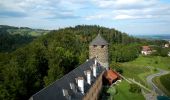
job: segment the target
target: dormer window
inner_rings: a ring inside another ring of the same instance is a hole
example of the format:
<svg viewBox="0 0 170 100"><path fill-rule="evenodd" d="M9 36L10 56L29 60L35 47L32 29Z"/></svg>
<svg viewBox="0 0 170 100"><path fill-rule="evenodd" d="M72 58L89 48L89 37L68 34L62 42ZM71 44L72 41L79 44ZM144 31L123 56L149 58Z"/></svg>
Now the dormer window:
<svg viewBox="0 0 170 100"><path fill-rule="evenodd" d="M70 83L70 88L73 89L74 88L74 84L72 83Z"/></svg>
<svg viewBox="0 0 170 100"><path fill-rule="evenodd" d="M76 87L74 83L70 83L70 89L74 91L72 92L75 92L76 94L77 90Z"/></svg>
<svg viewBox="0 0 170 100"><path fill-rule="evenodd" d="M68 91L66 89L62 89L63 95L64 96L68 96Z"/></svg>
<svg viewBox="0 0 170 100"><path fill-rule="evenodd" d="M62 88L63 96L65 96L67 100L71 100L71 96L69 96L68 91L69 90L63 89Z"/></svg>

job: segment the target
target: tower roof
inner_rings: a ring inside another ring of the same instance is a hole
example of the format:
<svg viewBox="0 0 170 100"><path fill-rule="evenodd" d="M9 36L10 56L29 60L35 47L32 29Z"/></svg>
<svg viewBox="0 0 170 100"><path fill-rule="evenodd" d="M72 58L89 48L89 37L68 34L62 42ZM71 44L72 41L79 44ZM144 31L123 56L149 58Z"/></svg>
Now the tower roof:
<svg viewBox="0 0 170 100"><path fill-rule="evenodd" d="M108 45L107 41L99 34L98 34L96 38L92 40L93 41L89 44L92 45Z"/></svg>

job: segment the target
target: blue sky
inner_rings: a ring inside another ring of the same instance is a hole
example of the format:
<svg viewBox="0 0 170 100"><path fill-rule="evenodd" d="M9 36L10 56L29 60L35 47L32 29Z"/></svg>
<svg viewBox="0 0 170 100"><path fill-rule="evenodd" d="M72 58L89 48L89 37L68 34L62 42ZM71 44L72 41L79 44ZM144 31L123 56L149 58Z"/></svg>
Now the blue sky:
<svg viewBox="0 0 170 100"><path fill-rule="evenodd" d="M134 35L139 35L162 34L170 34L170 0L0 0L0 24L6 25L19 26L24 26L33 28L52 29L56 29L71 26L79 25L83 24L92 25L99 25L111 28L115 28L123 32Z"/></svg>

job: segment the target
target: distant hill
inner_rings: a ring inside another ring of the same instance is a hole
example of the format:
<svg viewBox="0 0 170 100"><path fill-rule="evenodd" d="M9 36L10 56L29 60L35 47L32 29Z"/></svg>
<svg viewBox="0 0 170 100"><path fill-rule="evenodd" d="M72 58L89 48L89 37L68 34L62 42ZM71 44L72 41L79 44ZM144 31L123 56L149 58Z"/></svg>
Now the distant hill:
<svg viewBox="0 0 170 100"><path fill-rule="evenodd" d="M50 31L46 30L38 29L33 29L25 27L17 27L4 25L0 25L0 52L9 52L13 51L18 48L24 45L29 43L34 39L37 37L47 34Z"/></svg>
<svg viewBox="0 0 170 100"><path fill-rule="evenodd" d="M11 35L19 34L20 35L27 35L36 36L40 36L48 33L49 31L50 30L37 29L33 29L26 27L17 27L4 25L0 25L0 34L6 34L7 33Z"/></svg>
<svg viewBox="0 0 170 100"><path fill-rule="evenodd" d="M168 40L169 42L170 38L170 34L161 34L163 35L159 34L161 35L136 35L135 37L147 39L158 40Z"/></svg>

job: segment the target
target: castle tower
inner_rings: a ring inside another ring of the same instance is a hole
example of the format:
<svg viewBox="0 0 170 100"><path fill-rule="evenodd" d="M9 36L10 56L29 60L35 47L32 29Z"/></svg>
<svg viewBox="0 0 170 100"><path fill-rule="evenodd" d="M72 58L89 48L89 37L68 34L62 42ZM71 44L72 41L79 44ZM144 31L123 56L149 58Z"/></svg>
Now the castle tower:
<svg viewBox="0 0 170 100"><path fill-rule="evenodd" d="M89 57L90 59L96 57L97 57L98 62L104 67L105 67L107 70L109 66L108 63L109 65L108 60L108 44L104 38L103 39L99 33L98 36L94 39L92 41L89 46Z"/></svg>

